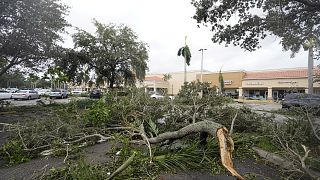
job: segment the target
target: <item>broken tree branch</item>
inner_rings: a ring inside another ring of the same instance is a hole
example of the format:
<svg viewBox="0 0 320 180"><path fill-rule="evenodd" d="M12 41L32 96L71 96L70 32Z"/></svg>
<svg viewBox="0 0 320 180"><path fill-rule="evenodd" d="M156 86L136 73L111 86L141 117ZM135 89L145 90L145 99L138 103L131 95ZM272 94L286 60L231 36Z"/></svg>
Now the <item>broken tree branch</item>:
<svg viewBox="0 0 320 180"><path fill-rule="evenodd" d="M234 144L232 139L230 135L229 137L228 131L225 127L221 127L223 128L219 128L216 132L216 135L218 139L220 149L220 153L221 159L223 165L233 176L237 178L237 180L244 180L244 179L234 168L232 158L232 152L234 149Z"/></svg>
<svg viewBox="0 0 320 180"><path fill-rule="evenodd" d="M232 120L232 121L230 129L229 134L230 136L233 132L234 127L234 123L237 117L238 113L237 111L233 119Z"/></svg>
<svg viewBox="0 0 320 180"><path fill-rule="evenodd" d="M223 127L222 125L208 120L204 120L184 127L177 131L171 132L166 132L158 135L157 137L149 138L149 142L152 144L154 144L162 142L170 139L172 140L182 138L188 135L195 133L201 132L205 132L215 137L217 129Z"/></svg>
<svg viewBox="0 0 320 180"><path fill-rule="evenodd" d="M306 166L305 161L310 151L308 148L302 145L303 149L304 149L305 153L303 157L299 155L299 154L288 147L287 148L286 150L290 152L294 155L299 158L300 162L301 169L297 168L294 162L287 160L284 158L278 155L264 150L256 147L253 147L253 149L259 156L276 165L279 166L284 169L295 172L303 173L303 172L307 174L310 177L314 179L317 179L317 177L320 177L320 173L313 171Z"/></svg>
<svg viewBox="0 0 320 180"><path fill-rule="evenodd" d="M191 124L177 131L171 132L167 132L160 134L156 137L153 138L149 138L149 142L152 144L159 143L168 140L178 139L194 133L204 132L218 138L220 149L221 160L224 167L234 176L239 180L243 180L244 178L234 169L232 159L232 152L234 148L233 140L232 139L228 133L228 131L225 127L220 124L208 120L204 120L196 123Z"/></svg>
<svg viewBox="0 0 320 180"><path fill-rule="evenodd" d="M131 155L132 156L127 159L129 160L127 160L115 171L109 176L111 177L108 177L108 180L111 180L112 179L117 175L127 168L133 161L135 156L136 156L136 152L135 152Z"/></svg>
<svg viewBox="0 0 320 180"><path fill-rule="evenodd" d="M320 136L317 134L316 129L313 124L313 122L312 122L310 117L308 111L306 111L307 118L310 124L312 130L315 137L320 141Z"/></svg>
<svg viewBox="0 0 320 180"><path fill-rule="evenodd" d="M147 136L146 135L145 130L143 124L144 123L142 123L139 128L140 130L140 134L143 139L149 150L150 159L150 163L152 163L152 161L153 157L150 143Z"/></svg>
<svg viewBox="0 0 320 180"><path fill-rule="evenodd" d="M98 137L100 138L99 142L108 141L106 140L114 139L114 138L113 136L107 137L100 134L94 134L90 135L87 135L83 137L73 141L64 141L64 144L72 144L80 142L86 139L94 137Z"/></svg>

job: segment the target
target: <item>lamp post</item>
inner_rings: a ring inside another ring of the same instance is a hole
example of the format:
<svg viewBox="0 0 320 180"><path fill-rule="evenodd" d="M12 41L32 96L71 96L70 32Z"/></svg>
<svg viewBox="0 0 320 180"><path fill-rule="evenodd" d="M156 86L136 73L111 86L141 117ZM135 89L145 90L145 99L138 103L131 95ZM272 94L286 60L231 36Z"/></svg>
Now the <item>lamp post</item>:
<svg viewBox="0 0 320 180"><path fill-rule="evenodd" d="M200 80L202 84L203 80L203 51L208 50L206 49L201 48L201 49L198 50L202 52L201 65L201 75Z"/></svg>

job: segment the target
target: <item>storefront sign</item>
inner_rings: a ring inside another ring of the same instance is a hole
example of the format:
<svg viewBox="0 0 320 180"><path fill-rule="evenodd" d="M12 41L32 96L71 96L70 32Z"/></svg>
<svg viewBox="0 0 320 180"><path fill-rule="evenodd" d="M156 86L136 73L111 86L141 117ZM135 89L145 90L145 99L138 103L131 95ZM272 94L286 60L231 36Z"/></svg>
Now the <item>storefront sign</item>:
<svg viewBox="0 0 320 180"><path fill-rule="evenodd" d="M294 81L280 81L277 83L282 84L295 84L299 82Z"/></svg>
<svg viewBox="0 0 320 180"><path fill-rule="evenodd" d="M263 83L261 82L247 82L246 85L263 85Z"/></svg>
<svg viewBox="0 0 320 180"><path fill-rule="evenodd" d="M231 80L224 80L224 84L227 85L231 85L233 81Z"/></svg>

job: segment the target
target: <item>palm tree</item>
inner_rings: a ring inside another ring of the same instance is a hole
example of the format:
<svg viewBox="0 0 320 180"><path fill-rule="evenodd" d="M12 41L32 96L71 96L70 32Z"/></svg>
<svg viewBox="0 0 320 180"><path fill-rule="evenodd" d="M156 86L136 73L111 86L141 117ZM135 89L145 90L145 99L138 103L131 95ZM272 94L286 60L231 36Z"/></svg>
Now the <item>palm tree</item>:
<svg viewBox="0 0 320 180"><path fill-rule="evenodd" d="M304 50L307 51L308 51L308 94L313 94L313 85L314 81L313 78L314 72L313 74L314 58L314 48L316 48L316 38L311 34L308 40L303 45Z"/></svg>
<svg viewBox="0 0 320 180"><path fill-rule="evenodd" d="M223 94L224 88L224 81L223 76L221 72L221 70L220 68L219 75L219 84L220 88L219 86L220 90L220 93Z"/></svg>
<svg viewBox="0 0 320 180"><path fill-rule="evenodd" d="M163 78L161 78L165 81L167 81L171 79L172 77L172 75L168 73L169 74L163 74Z"/></svg>
<svg viewBox="0 0 320 180"><path fill-rule="evenodd" d="M185 46L181 47L178 51L178 56L183 56L184 58L184 82L187 82L186 72L187 74L186 65L190 66L188 65L190 65L191 57L191 53L189 48L187 44L186 43L187 36L185 36Z"/></svg>

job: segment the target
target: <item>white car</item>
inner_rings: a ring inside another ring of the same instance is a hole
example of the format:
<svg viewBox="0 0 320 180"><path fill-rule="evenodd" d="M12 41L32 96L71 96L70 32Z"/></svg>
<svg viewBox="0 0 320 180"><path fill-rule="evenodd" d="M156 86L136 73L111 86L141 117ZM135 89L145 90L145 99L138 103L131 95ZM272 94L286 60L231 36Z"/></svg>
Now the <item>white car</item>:
<svg viewBox="0 0 320 180"><path fill-rule="evenodd" d="M161 99L165 97L166 96L164 96L160 94L155 93L153 94L149 97L156 99Z"/></svg>
<svg viewBox="0 0 320 180"><path fill-rule="evenodd" d="M14 88L7 88L6 91L12 93L14 93L20 89Z"/></svg>
<svg viewBox="0 0 320 180"><path fill-rule="evenodd" d="M67 90L61 89L53 89L49 94L50 99L55 98L62 98L60 99L66 98L68 97Z"/></svg>
<svg viewBox="0 0 320 180"><path fill-rule="evenodd" d="M12 99L16 100L21 99L29 99L27 100L34 99L38 99L40 97L38 93L34 90L18 90L17 92L12 94Z"/></svg>
<svg viewBox="0 0 320 180"><path fill-rule="evenodd" d="M71 91L71 94L76 95L80 95L88 92L81 90L83 89L75 89Z"/></svg>
<svg viewBox="0 0 320 180"><path fill-rule="evenodd" d="M7 99L11 99L12 95L13 94L4 90L0 90L0 100Z"/></svg>
<svg viewBox="0 0 320 180"><path fill-rule="evenodd" d="M49 89L40 89L37 91L40 96L46 95L50 95L48 94L52 91Z"/></svg>

